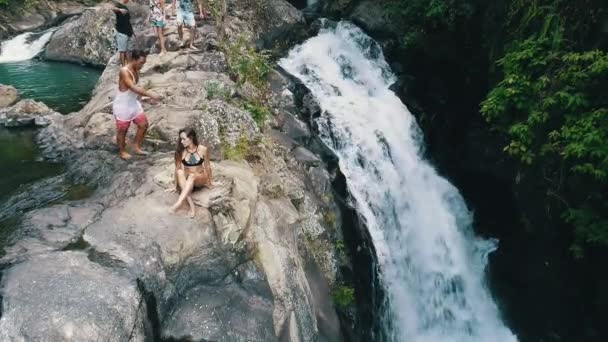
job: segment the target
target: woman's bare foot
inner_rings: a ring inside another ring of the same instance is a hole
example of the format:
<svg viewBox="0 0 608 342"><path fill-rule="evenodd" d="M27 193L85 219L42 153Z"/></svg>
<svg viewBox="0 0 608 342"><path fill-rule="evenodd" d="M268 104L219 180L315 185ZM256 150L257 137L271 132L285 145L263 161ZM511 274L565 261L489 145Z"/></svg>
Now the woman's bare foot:
<svg viewBox="0 0 608 342"><path fill-rule="evenodd" d="M190 208L188 215L189 218L194 218L196 214L196 212L195 208Z"/></svg>
<svg viewBox="0 0 608 342"><path fill-rule="evenodd" d="M174 205L169 208L169 212L172 214L176 214L179 208L179 206L175 205Z"/></svg>
<svg viewBox="0 0 608 342"><path fill-rule="evenodd" d="M194 51L198 51L199 49L192 45L191 46L190 44L189 49Z"/></svg>
<svg viewBox="0 0 608 342"><path fill-rule="evenodd" d="M124 151L120 152L119 153L119 157L124 160L128 160L132 158L132 156L128 153Z"/></svg>

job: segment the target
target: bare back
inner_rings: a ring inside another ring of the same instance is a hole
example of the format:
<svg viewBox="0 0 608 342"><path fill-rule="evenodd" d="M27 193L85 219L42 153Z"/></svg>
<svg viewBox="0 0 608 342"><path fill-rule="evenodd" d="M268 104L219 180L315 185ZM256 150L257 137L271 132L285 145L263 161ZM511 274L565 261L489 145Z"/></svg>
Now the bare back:
<svg viewBox="0 0 608 342"><path fill-rule="evenodd" d="M120 68L119 79L119 83L118 87L121 92L125 92L131 88L130 84L131 85L134 85L138 83L139 77L135 77L137 76L132 72L128 66L127 66Z"/></svg>

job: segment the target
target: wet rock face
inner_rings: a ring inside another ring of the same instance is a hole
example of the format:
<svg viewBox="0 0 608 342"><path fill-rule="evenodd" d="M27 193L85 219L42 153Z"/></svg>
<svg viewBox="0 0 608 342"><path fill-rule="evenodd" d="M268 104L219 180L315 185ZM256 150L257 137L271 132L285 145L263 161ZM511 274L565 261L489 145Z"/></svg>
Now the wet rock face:
<svg viewBox="0 0 608 342"><path fill-rule="evenodd" d="M90 261L84 252L59 252L36 257L13 267L4 274L2 284L2 317L0 321L0 340L7 341L38 340L84 341L107 340L119 341L124 340L145 341L145 327L144 320L145 306L133 278L110 270Z"/></svg>
<svg viewBox="0 0 608 342"><path fill-rule="evenodd" d="M4 11L0 12L0 40L4 40L6 37L26 31L37 31L47 27L54 26L58 22L69 16L78 14L82 12L84 7L82 3L87 0L77 1L38 1L35 6L23 8L17 11Z"/></svg>
<svg viewBox="0 0 608 342"><path fill-rule="evenodd" d="M185 339L198 341L203 340L237 340L270 341L275 339L272 314L273 305L267 283L263 274L252 261L238 267L218 284L197 285L183 294L183 300L175 306L175 310L170 313L161 336L165 338Z"/></svg>

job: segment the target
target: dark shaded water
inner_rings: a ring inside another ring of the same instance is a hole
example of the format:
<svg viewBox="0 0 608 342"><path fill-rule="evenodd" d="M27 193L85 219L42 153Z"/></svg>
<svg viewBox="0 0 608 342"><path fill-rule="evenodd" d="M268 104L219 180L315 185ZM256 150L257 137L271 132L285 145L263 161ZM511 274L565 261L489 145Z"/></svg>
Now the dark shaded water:
<svg viewBox="0 0 608 342"><path fill-rule="evenodd" d="M8 238L24 214L28 211L61 201L86 197L90 190L86 186L70 184L63 179L64 165L49 162L42 157L35 141L37 131L33 129L9 129L0 128L0 249L5 245ZM64 114L80 110L88 101L91 93L102 71L71 64L30 60L24 62L0 64L0 83L11 85L19 90L21 98L30 98L43 102L52 109Z"/></svg>
<svg viewBox="0 0 608 342"><path fill-rule="evenodd" d="M34 141L35 130L16 130L9 131L0 127L0 166L0 202L12 193L24 185L46 177L57 175L62 172L62 166L58 164L49 163L40 158L37 147Z"/></svg>

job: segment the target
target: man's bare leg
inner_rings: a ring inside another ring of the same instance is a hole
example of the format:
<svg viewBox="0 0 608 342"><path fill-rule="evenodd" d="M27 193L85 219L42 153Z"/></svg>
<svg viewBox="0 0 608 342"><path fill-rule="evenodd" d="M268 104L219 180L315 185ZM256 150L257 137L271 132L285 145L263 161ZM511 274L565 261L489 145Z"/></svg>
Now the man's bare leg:
<svg viewBox="0 0 608 342"><path fill-rule="evenodd" d="M126 138L127 130L118 130L116 135L117 143L119 150L119 157L124 160L128 160L132 157L131 156L130 154L126 152L125 148L126 142Z"/></svg>
<svg viewBox="0 0 608 342"><path fill-rule="evenodd" d="M192 26L189 31L190 33L190 41L189 48L192 49L196 50L198 49L194 46L194 42L196 37L196 26Z"/></svg>
<svg viewBox="0 0 608 342"><path fill-rule="evenodd" d="M141 147L142 144L146 133L148 128L148 124L147 119L146 121L142 123L137 125L137 130L133 144L132 148L134 153L138 155L147 155L148 153L142 150Z"/></svg>

